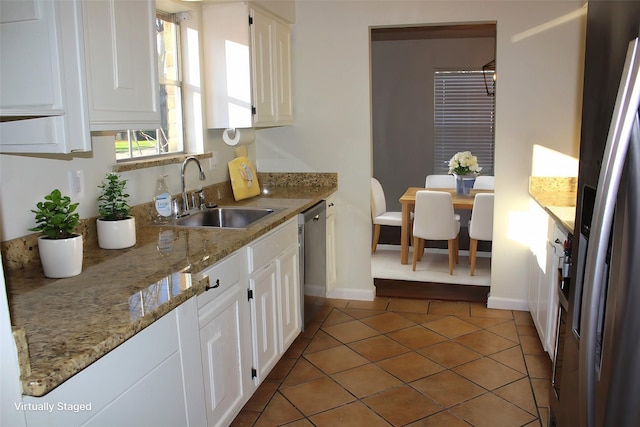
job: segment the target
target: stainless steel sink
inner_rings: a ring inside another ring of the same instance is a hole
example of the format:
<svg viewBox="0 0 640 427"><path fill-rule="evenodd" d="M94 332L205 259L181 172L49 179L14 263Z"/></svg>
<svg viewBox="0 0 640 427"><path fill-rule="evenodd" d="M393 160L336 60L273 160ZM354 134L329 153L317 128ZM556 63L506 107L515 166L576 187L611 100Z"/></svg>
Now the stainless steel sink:
<svg viewBox="0 0 640 427"><path fill-rule="evenodd" d="M195 212L185 217L176 219L175 226L194 227L231 228L238 229L245 228L263 219L269 215L277 211L277 209L265 208L231 207L217 207Z"/></svg>

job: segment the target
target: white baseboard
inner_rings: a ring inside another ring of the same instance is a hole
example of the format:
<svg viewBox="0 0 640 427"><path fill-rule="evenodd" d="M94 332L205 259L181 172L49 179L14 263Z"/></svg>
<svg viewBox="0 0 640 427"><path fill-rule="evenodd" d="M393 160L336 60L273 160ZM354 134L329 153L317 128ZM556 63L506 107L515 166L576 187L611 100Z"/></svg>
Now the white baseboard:
<svg viewBox="0 0 640 427"><path fill-rule="evenodd" d="M505 298L495 297L489 296L487 303L487 308L496 309L514 310L521 311L529 311L528 301L524 300Z"/></svg>
<svg viewBox="0 0 640 427"><path fill-rule="evenodd" d="M335 288L328 293L327 298L344 299L352 300L369 301L373 301L375 297L375 288L371 287L370 289L355 289Z"/></svg>

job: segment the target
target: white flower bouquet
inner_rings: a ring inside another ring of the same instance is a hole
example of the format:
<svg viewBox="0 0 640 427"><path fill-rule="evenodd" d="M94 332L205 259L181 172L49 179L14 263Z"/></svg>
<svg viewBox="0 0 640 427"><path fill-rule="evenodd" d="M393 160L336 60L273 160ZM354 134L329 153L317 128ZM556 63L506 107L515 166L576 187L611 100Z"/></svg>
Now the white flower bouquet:
<svg viewBox="0 0 640 427"><path fill-rule="evenodd" d="M463 175L478 174L482 169L482 167L479 167L476 156L473 156L471 152L467 151L456 153L450 160L448 165L449 167L449 174L459 175Z"/></svg>

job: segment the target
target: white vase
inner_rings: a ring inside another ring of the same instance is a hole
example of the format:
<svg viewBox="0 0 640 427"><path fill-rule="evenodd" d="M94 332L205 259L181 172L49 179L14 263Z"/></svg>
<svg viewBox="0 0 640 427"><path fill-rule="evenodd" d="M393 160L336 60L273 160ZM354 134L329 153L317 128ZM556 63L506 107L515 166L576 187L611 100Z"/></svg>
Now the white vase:
<svg viewBox="0 0 640 427"><path fill-rule="evenodd" d="M454 175L456 179L456 194L463 197L471 195L471 190L473 187L476 179L476 175Z"/></svg>
<svg viewBox="0 0 640 427"><path fill-rule="evenodd" d="M135 245L136 241L135 221L135 217L129 217L122 220L111 220L97 219L96 224L97 226L98 242L99 247L105 249L121 249L130 247Z"/></svg>
<svg viewBox="0 0 640 427"><path fill-rule="evenodd" d="M63 278L75 276L81 273L82 269L83 255L83 242L82 235L74 235L74 237L63 239L51 239L45 236L39 236L38 243L39 254L45 277L50 278Z"/></svg>

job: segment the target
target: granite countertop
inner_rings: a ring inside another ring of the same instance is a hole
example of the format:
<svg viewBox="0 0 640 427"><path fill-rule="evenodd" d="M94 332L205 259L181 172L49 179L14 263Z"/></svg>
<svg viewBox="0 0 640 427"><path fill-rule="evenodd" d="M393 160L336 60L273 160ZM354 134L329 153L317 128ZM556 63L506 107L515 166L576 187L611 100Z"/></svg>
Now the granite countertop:
<svg viewBox="0 0 640 427"><path fill-rule="evenodd" d="M529 189L529 193L534 200L562 227L569 233L573 234L575 226L576 196L577 178L569 177L530 177Z"/></svg>
<svg viewBox="0 0 640 427"><path fill-rule="evenodd" d="M39 264L34 262L24 268L5 270L11 318L18 349L23 394L34 396L44 395L188 299L203 292L208 280L199 277L197 273L219 261L337 190L337 176L335 182L316 185L311 182L303 182L296 186L280 186L277 179L270 180L274 185L263 185L263 193L259 196L239 202L232 200L219 200L217 204L277 208L281 209L246 229L215 229L174 227L165 225L137 224L137 242L134 247L121 250L103 250L95 244L85 243L83 269L80 275L64 279L46 279Z"/></svg>

